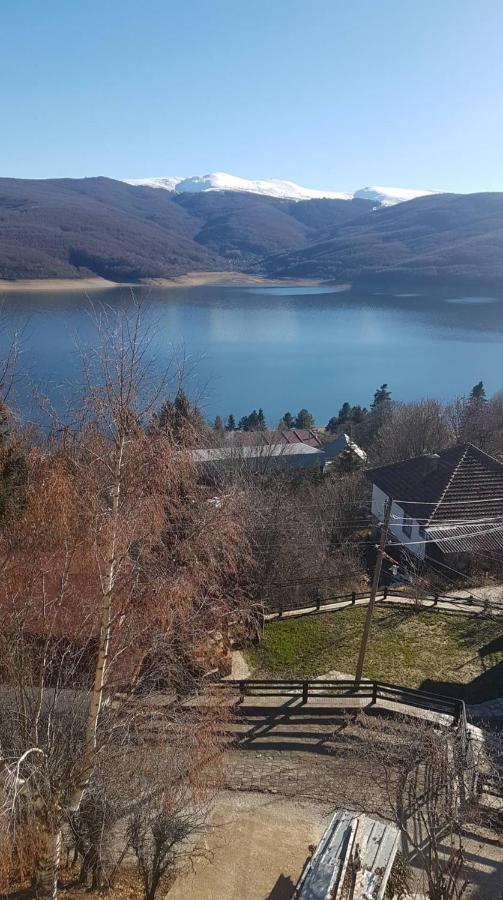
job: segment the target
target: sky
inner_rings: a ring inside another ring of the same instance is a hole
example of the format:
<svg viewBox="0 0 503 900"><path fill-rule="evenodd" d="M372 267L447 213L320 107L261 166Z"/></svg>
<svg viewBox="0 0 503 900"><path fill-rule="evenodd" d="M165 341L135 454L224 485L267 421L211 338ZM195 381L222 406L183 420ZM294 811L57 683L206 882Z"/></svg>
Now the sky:
<svg viewBox="0 0 503 900"><path fill-rule="evenodd" d="M40 178L106 175L122 179L225 171L248 178L285 178L315 188L352 191L370 184L466 192L503 190L503 2L499 0L189 0L0 0L0 176Z"/></svg>

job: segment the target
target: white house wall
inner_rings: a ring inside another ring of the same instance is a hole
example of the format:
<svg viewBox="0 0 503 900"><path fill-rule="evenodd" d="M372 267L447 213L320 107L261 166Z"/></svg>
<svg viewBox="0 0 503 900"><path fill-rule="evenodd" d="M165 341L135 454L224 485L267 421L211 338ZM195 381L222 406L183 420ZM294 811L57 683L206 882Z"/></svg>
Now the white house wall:
<svg viewBox="0 0 503 900"><path fill-rule="evenodd" d="M403 544L410 544L408 550L420 559L425 559L425 549L426 545L423 543L413 543L424 541L424 534L421 534L419 523L414 519L409 520L412 531L410 536L404 533L403 528L403 521L405 514L403 510L397 503L393 501L391 512L391 517L389 531L393 538ZM372 515L379 521L383 521L384 511L384 507L388 497L378 486L374 484L372 495Z"/></svg>

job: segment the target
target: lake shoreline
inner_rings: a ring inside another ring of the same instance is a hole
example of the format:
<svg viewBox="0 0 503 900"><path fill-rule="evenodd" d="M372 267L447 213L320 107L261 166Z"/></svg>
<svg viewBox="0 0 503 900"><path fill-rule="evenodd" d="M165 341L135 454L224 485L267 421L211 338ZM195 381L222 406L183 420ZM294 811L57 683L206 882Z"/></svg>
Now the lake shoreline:
<svg viewBox="0 0 503 900"><path fill-rule="evenodd" d="M170 278L148 279L137 282L113 282L100 277L53 279L22 279L14 281L0 280L0 295L29 292L67 292L86 293L91 291L124 288L144 288L148 287L173 288L185 288L209 285L216 287L230 285L244 287L248 286L281 287L311 287L332 286L337 291L350 289L351 284L336 284L318 279L274 279L242 273L241 272L192 272Z"/></svg>

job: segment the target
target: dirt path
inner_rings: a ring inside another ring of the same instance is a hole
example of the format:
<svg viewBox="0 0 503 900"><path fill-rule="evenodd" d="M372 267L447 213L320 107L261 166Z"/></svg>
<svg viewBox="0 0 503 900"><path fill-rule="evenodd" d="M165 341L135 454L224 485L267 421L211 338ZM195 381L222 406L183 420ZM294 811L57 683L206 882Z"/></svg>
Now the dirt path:
<svg viewBox="0 0 503 900"><path fill-rule="evenodd" d="M293 890L309 853L309 845L317 844L332 812L330 805L276 797L260 794L225 791L219 796L213 819L216 828L207 835L207 848L213 860L201 860L195 864L195 871L179 879L170 891L168 900L256 900L286 900L292 896Z"/></svg>

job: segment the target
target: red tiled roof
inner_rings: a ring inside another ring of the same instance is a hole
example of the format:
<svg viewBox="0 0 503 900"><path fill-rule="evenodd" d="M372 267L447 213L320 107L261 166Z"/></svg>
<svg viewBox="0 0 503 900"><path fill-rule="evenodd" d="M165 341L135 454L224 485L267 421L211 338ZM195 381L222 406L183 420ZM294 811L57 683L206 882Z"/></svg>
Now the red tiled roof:
<svg viewBox="0 0 503 900"><path fill-rule="evenodd" d="M314 431L305 429L297 429L280 429L273 431L251 431L245 432L237 431L226 433L226 443L235 446L252 446L268 444L278 444L282 443L289 444L303 443L307 445L318 449L322 449L322 443Z"/></svg>

